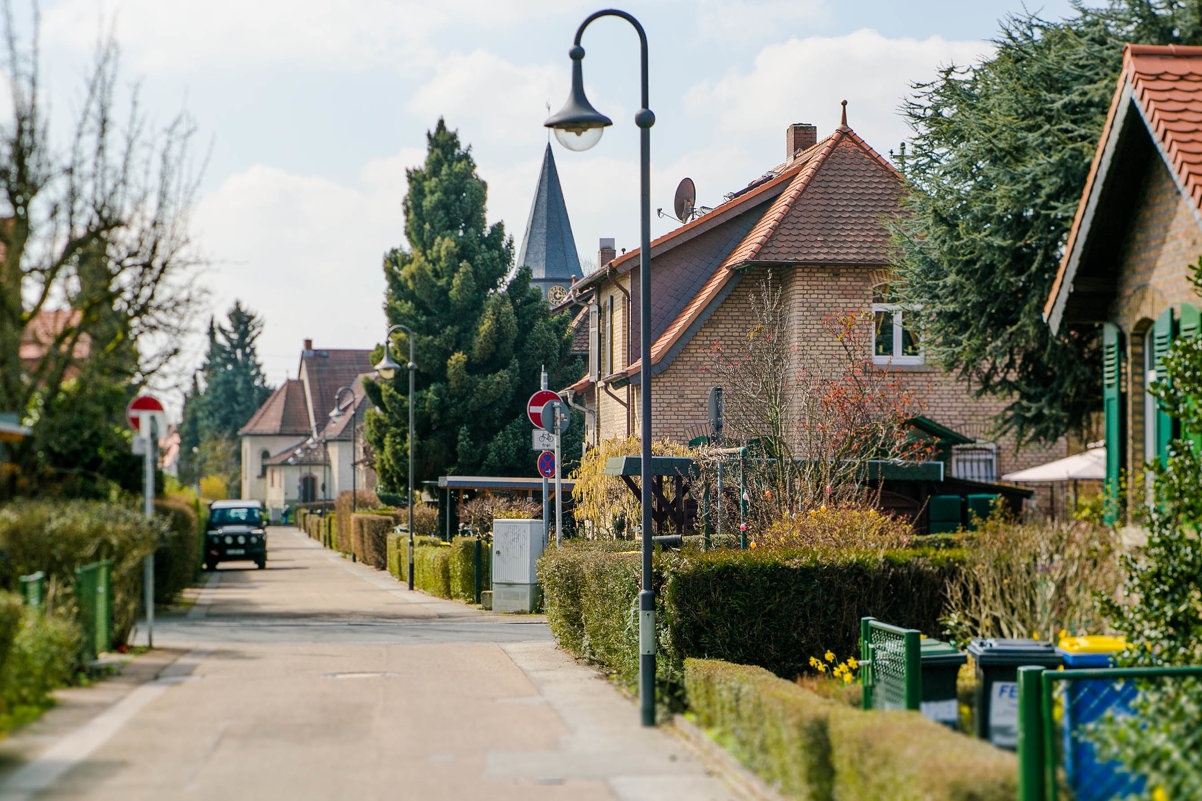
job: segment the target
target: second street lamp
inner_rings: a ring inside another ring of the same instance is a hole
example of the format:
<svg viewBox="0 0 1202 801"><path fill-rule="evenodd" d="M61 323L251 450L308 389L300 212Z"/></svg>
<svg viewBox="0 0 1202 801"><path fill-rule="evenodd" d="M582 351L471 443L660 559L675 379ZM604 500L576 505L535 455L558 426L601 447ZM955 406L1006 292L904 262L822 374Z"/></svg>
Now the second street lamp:
<svg viewBox="0 0 1202 801"><path fill-rule="evenodd" d="M569 98L561 110L546 120L545 127L554 129L557 140L570 150L585 150L597 143L604 128L612 124L610 119L593 108L585 96L582 77L582 62L585 52L581 44L584 31L595 19L608 16L623 18L634 27L639 37L641 60L641 107L634 117L640 132L640 397L642 584L639 596L639 632L640 654L639 687L641 719L644 726L655 725L655 676L656 670L654 593L652 585L651 393L650 380L651 320L650 241L650 129L656 119L649 107L647 38L644 30L636 18L624 11L609 9L593 13L579 26L569 56L572 61L572 84Z"/></svg>
<svg viewBox="0 0 1202 801"><path fill-rule="evenodd" d="M414 376L416 368L414 357L414 335L410 328L402 324L390 326L385 338L385 352L383 358L374 366L380 376L387 380L393 379L401 366L391 356L391 338L394 333L404 330L409 341L410 358L407 367L409 375L408 396L408 495L407 501L408 511L408 562L407 583L408 589L412 591L414 587L413 478L414 445L415 441L414 422Z"/></svg>
<svg viewBox="0 0 1202 801"><path fill-rule="evenodd" d="M356 422L357 404L353 389L349 386L342 386L336 392L334 406L328 415L330 420L339 420L344 413L340 403L344 393L349 393L351 397L351 467L352 489L352 515L357 511L356 448Z"/></svg>

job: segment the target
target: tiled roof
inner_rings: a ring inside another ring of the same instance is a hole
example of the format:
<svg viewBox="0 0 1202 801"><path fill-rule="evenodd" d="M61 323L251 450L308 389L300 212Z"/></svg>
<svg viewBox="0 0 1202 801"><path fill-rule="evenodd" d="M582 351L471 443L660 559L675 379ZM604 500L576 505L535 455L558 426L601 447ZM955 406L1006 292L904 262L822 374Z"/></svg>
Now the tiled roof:
<svg viewBox="0 0 1202 801"><path fill-rule="evenodd" d="M784 186L761 217L654 342L651 351L652 367L656 367L678 346L690 337L706 312L729 291L740 267L754 264L799 263L840 264L889 264L888 237L880 218L897 211L902 181L894 169L846 125L802 153L763 187ZM621 373L631 378L641 370L641 360L635 360ZM744 196L737 196L729 203L741 204Z"/></svg>
<svg viewBox="0 0 1202 801"><path fill-rule="evenodd" d="M239 436L254 435L306 435L311 432L302 381L295 379L287 379L264 403L238 432Z"/></svg>
<svg viewBox="0 0 1202 801"><path fill-rule="evenodd" d="M1163 46L1127 44L1124 49L1122 70L1068 239L1064 254L1044 309L1044 315L1054 327L1058 326L1081 256L1083 243L1089 238L1093 212L1106 180L1120 130L1130 109L1134 107L1182 192L1190 200L1196 213L1202 213L1202 47L1169 45Z"/></svg>
<svg viewBox="0 0 1202 801"><path fill-rule="evenodd" d="M371 350L335 349L313 349L302 351L299 375L305 383L312 430L320 430L325 426L329 411L333 408L338 389L345 386L351 386L359 375L372 372Z"/></svg>
<svg viewBox="0 0 1202 801"><path fill-rule="evenodd" d="M82 318L82 312L77 309L42 310L29 319L21 333L18 348L18 356L26 370L31 370L43 359L57 337L67 328L78 326ZM90 340L87 334L81 334L73 348L72 357L76 360L83 360L87 358L90 350Z"/></svg>
<svg viewBox="0 0 1202 801"><path fill-rule="evenodd" d="M263 465L327 465L329 461L325 441L315 440L311 442L307 437L283 449L268 459L263 460Z"/></svg>

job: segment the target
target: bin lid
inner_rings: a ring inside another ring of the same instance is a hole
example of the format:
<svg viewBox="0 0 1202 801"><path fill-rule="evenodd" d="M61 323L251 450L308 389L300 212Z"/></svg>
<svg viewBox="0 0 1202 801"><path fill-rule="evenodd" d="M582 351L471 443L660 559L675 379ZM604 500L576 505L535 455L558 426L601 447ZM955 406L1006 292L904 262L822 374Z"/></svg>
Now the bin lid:
<svg viewBox="0 0 1202 801"><path fill-rule="evenodd" d="M961 665L967 662L967 655L959 651L951 644L943 641L932 639L923 639L920 641L921 647L920 656L922 665Z"/></svg>
<svg viewBox="0 0 1202 801"><path fill-rule="evenodd" d="M1117 636L1103 635L1087 635L1060 639L1059 647L1062 651L1074 654L1113 654L1124 649L1127 644L1125 638Z"/></svg>
<svg viewBox="0 0 1202 801"><path fill-rule="evenodd" d="M1030 639L986 638L972 640L967 649L979 665L1022 666L1027 665L1058 666L1062 665L1062 659L1050 642Z"/></svg>

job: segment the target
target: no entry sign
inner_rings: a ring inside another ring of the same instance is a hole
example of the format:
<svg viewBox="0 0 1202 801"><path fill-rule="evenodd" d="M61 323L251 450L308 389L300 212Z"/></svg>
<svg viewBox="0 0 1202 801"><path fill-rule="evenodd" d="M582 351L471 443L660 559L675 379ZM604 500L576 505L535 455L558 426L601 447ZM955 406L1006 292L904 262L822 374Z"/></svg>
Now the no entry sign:
<svg viewBox="0 0 1202 801"><path fill-rule="evenodd" d="M542 422L542 412L543 408L548 402L560 400L558 394L549 390L539 390L530 397L527 408L528 416L533 424L541 428L546 428Z"/></svg>
<svg viewBox="0 0 1202 801"><path fill-rule="evenodd" d="M151 415L158 417L160 435L166 435L165 423L166 419L165 410L161 402L155 397L145 393L133 399L127 407L127 419L133 430L142 433L140 425L143 418L149 419Z"/></svg>

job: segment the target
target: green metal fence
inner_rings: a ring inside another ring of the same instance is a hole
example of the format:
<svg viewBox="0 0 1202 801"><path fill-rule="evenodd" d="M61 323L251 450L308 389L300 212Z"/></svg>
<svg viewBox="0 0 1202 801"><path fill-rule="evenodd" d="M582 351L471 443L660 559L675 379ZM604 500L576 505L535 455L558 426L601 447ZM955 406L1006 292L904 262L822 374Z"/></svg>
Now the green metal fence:
<svg viewBox="0 0 1202 801"><path fill-rule="evenodd" d="M860 671L863 709L920 709L922 689L920 632L883 623L871 617L861 618L861 648Z"/></svg>
<svg viewBox="0 0 1202 801"><path fill-rule="evenodd" d="M111 627L112 614L111 603L111 561L103 560L76 569L75 593L79 607L80 622L83 633L81 649L85 661L93 660L102 652L107 651L111 645L112 634Z"/></svg>
<svg viewBox="0 0 1202 801"><path fill-rule="evenodd" d="M34 573L19 577L19 583L20 593L26 606L39 612L43 612L46 599L46 579L44 571L38 571Z"/></svg>
<svg viewBox="0 0 1202 801"><path fill-rule="evenodd" d="M1018 715L1019 801L1057 801L1062 798L1078 801L1108 801L1126 797L1176 799L1202 799L1202 768L1197 767L1197 754L1202 752L1202 667L1116 668L1049 670L1039 667L1018 668ZM1128 743L1123 748L1147 768L1147 774L1110 759L1094 747L1104 739L1114 741L1116 737Z"/></svg>

